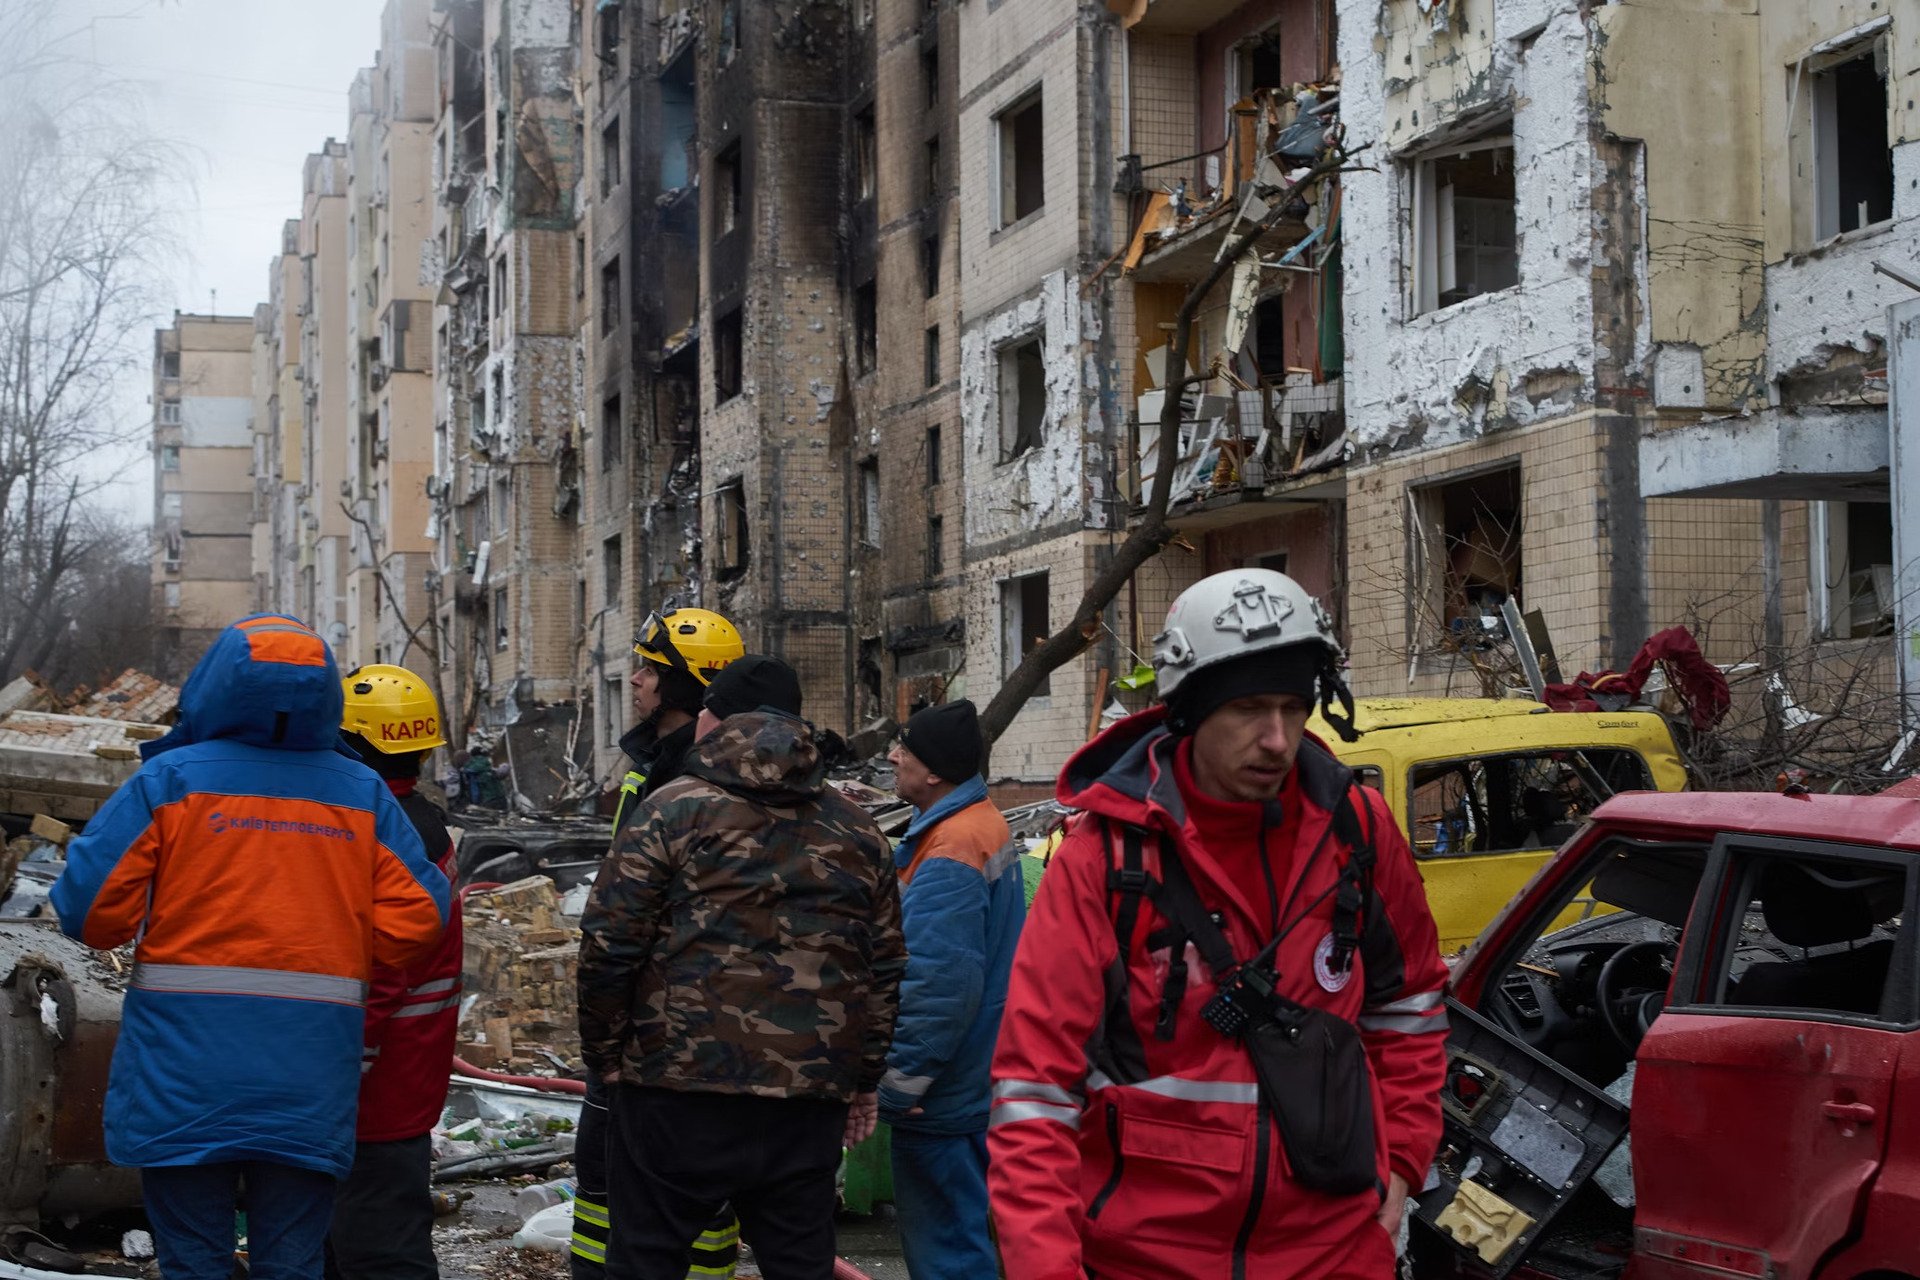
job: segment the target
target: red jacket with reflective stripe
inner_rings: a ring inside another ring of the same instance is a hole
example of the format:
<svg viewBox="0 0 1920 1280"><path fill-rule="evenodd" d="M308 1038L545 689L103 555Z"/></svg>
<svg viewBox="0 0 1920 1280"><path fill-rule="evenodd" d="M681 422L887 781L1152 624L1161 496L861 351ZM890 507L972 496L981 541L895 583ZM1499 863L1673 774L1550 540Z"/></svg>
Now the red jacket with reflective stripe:
<svg viewBox="0 0 1920 1280"><path fill-rule="evenodd" d="M396 1141L425 1135L439 1122L444 1108L456 1039L462 993L463 923L457 901L436 947L405 968L375 966L370 981L356 1138L362 1142ZM451 882L455 873L453 844L437 808L413 791L412 779L388 781L430 856Z"/></svg>
<svg viewBox="0 0 1920 1280"><path fill-rule="evenodd" d="M1375 899L1366 913L1362 948L1344 982L1323 963L1334 911L1332 894L1305 911L1337 878L1350 850L1329 832L1334 809L1353 777L1317 740L1307 739L1278 801L1252 823L1250 838L1211 849L1202 841L1176 773L1180 742L1164 733L1157 709L1119 723L1078 754L1061 776L1060 799L1083 811L1048 865L1016 957L993 1069L994 1103L989 1132L991 1199L1007 1280L1101 1277L1287 1277L1291 1280L1391 1276L1395 1250L1376 1220L1378 1195L1331 1196L1292 1182L1277 1128L1261 1123L1252 1061L1242 1045L1215 1032L1198 1014L1216 992L1208 967L1189 945L1187 985L1167 1041L1155 1034L1170 958L1163 919L1144 895L1123 959L1115 936L1119 897L1108 886L1126 824L1142 828L1145 870L1159 880L1158 836L1171 837L1204 905L1218 913L1237 957L1248 958L1272 937L1277 902L1286 921L1305 914L1277 951L1281 994L1358 1023L1371 1067L1379 1180L1397 1172L1417 1191L1439 1140L1446 1023L1440 999L1447 975L1413 858L1381 796L1353 787L1362 827L1375 833ZM1123 999L1128 1017L1111 1016L1109 1002Z"/></svg>

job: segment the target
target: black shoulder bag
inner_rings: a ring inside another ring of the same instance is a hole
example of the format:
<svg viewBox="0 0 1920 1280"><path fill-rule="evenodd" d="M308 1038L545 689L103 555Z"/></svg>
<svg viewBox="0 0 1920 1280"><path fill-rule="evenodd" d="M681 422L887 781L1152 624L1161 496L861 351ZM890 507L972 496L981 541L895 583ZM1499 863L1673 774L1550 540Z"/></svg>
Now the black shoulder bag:
<svg viewBox="0 0 1920 1280"><path fill-rule="evenodd" d="M1325 893L1302 909L1251 961L1237 962L1223 933L1200 900L1170 840L1161 837L1162 883L1147 879L1145 890L1178 932L1192 939L1213 975L1219 992L1202 1011L1202 1018L1219 1033L1244 1043L1252 1059L1260 1094L1273 1113L1294 1178L1303 1185L1329 1194L1350 1195L1378 1189L1370 1066L1356 1025L1327 1011L1304 1006L1280 994L1272 960L1281 942L1325 899ZM1363 932L1361 916L1372 904L1373 845L1362 833L1349 794L1334 813L1334 830L1353 850L1335 886L1334 949L1328 965L1338 973L1349 967Z"/></svg>

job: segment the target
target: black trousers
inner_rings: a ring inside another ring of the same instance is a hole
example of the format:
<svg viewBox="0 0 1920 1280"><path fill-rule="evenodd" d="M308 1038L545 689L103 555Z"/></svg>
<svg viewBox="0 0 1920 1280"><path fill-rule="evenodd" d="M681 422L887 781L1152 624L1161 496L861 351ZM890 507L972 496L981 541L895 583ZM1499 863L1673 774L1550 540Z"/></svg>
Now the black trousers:
<svg viewBox="0 0 1920 1280"><path fill-rule="evenodd" d="M614 1088L609 1176L612 1215L619 1225L608 1246L607 1280L682 1280L687 1275L692 1243L730 1201L765 1280L831 1280L835 1253L836 1179L847 1112L846 1103L674 1091L621 1084Z"/></svg>
<svg viewBox="0 0 1920 1280"><path fill-rule="evenodd" d="M434 1213L431 1196L431 1134L390 1142L364 1142L357 1144L354 1164L347 1178L338 1184L326 1257L327 1280L438 1280L439 1274L432 1236Z"/></svg>

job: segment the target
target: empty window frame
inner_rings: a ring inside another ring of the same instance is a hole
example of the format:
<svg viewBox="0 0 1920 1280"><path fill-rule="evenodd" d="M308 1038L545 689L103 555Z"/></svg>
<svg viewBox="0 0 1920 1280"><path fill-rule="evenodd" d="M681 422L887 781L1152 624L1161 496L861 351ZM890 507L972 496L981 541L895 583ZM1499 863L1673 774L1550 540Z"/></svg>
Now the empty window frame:
<svg viewBox="0 0 1920 1280"><path fill-rule="evenodd" d="M602 131L600 142L599 171L600 193L603 198L608 196L622 184L623 163L620 119L616 117L607 124Z"/></svg>
<svg viewBox="0 0 1920 1280"><path fill-rule="evenodd" d="M927 524L926 575L929 579L937 578L942 574L944 565L943 552L944 520L940 515L929 515Z"/></svg>
<svg viewBox="0 0 1920 1280"><path fill-rule="evenodd" d="M1816 638L1849 639L1892 635L1894 623L1893 529L1889 502L1818 502L1809 504L1812 599L1810 603Z"/></svg>
<svg viewBox="0 0 1920 1280"><path fill-rule="evenodd" d="M738 308L715 320L714 363L715 391L716 403L724 403L739 395L742 390L742 315Z"/></svg>
<svg viewBox="0 0 1920 1280"><path fill-rule="evenodd" d="M867 200L875 197L877 186L877 142L874 107L868 106L855 114L853 126L853 155L855 166L855 196L857 200Z"/></svg>
<svg viewBox="0 0 1920 1280"><path fill-rule="evenodd" d="M1008 461L1022 456L1040 443L1045 421L1046 381L1043 355L1045 335L1041 332L1002 347L998 353L997 387L1000 412L1000 461Z"/></svg>
<svg viewBox="0 0 1920 1280"><path fill-rule="evenodd" d="M720 485L715 494L714 533L715 569L722 578L742 574L748 566L749 546L749 530L743 480L735 479Z"/></svg>
<svg viewBox="0 0 1920 1280"><path fill-rule="evenodd" d="M873 547L880 546L881 524L879 465L877 458L869 458L858 465L858 490L857 535L861 543Z"/></svg>
<svg viewBox="0 0 1920 1280"><path fill-rule="evenodd" d="M937 107L940 102L940 63L938 45L929 45L922 50L920 57L922 81L925 105L930 108Z"/></svg>
<svg viewBox="0 0 1920 1280"><path fill-rule="evenodd" d="M623 462L625 428L622 397L616 394L603 400L600 427L600 460L602 468L609 469L619 466Z"/></svg>
<svg viewBox="0 0 1920 1280"><path fill-rule="evenodd" d="M863 376L873 373L877 365L877 290L875 281L871 280L854 288L853 330L856 375Z"/></svg>
<svg viewBox="0 0 1920 1280"><path fill-rule="evenodd" d="M610 748L617 747L625 731L625 710L629 700L626 691L626 678L617 673L604 676L602 700L603 745Z"/></svg>
<svg viewBox="0 0 1920 1280"><path fill-rule="evenodd" d="M603 337L618 332L622 317L621 279L620 260L616 254L600 269L600 300L601 330Z"/></svg>
<svg viewBox="0 0 1920 1280"><path fill-rule="evenodd" d="M1504 466L1496 470L1409 489L1410 630L1414 646L1424 650L1471 651L1486 647L1497 629L1502 604L1509 598L1522 600L1523 533L1521 472L1518 466Z"/></svg>
<svg viewBox="0 0 1920 1280"><path fill-rule="evenodd" d="M1228 52L1228 107L1260 90L1269 90L1283 87L1285 83L1282 75L1280 35L1276 28L1235 43Z"/></svg>
<svg viewBox="0 0 1920 1280"><path fill-rule="evenodd" d="M1005 580L1001 585L1003 677L1009 676L1029 652L1043 643L1050 633L1049 576L1045 571ZM1033 693L1037 698L1050 695L1050 680L1043 680Z"/></svg>
<svg viewBox="0 0 1920 1280"><path fill-rule="evenodd" d="M924 172L925 182L923 195L926 202L931 203L938 200L942 192L941 159L941 141L936 137L927 141L924 147Z"/></svg>
<svg viewBox="0 0 1920 1280"><path fill-rule="evenodd" d="M1886 221L1893 217L1894 174L1888 127L1887 41L1884 36L1824 58L1809 68L1807 87L1812 123L1815 237L1818 241Z"/></svg>
<svg viewBox="0 0 1920 1280"><path fill-rule="evenodd" d="M942 427L936 424L926 428L926 467L927 485L936 486L942 482L941 452L942 444Z"/></svg>
<svg viewBox="0 0 1920 1280"><path fill-rule="evenodd" d="M602 557L604 602L610 606L617 605L621 598L624 573L621 536L615 535L604 540L602 546Z"/></svg>
<svg viewBox="0 0 1920 1280"><path fill-rule="evenodd" d="M177 444L163 444L160 448L160 463L162 472L179 472L181 463L181 446Z"/></svg>
<svg viewBox="0 0 1920 1280"><path fill-rule="evenodd" d="M1041 94L1037 90L995 116L995 132L997 144L998 194L996 225L1002 228L1014 224L1042 209L1044 204L1045 175L1044 138Z"/></svg>
<svg viewBox="0 0 1920 1280"><path fill-rule="evenodd" d="M937 296L940 290L941 252L941 237L937 231L923 238L921 261L922 266L924 295L928 300Z"/></svg>
<svg viewBox="0 0 1920 1280"><path fill-rule="evenodd" d="M941 339L939 326L935 325L926 329L924 336L924 385L929 388L937 387L941 380Z"/></svg>
<svg viewBox="0 0 1920 1280"><path fill-rule="evenodd" d="M1436 151L1403 166L1412 196L1413 313L1424 313L1514 286L1519 282L1516 229L1517 197L1510 123L1502 123L1496 130Z"/></svg>
<svg viewBox="0 0 1920 1280"><path fill-rule="evenodd" d="M495 634L495 647L498 652L508 649L510 636L509 615L509 588L503 587L496 590L493 595L492 618Z"/></svg>
<svg viewBox="0 0 1920 1280"><path fill-rule="evenodd" d="M717 154L714 161L713 210L716 237L730 234L738 224L741 210L741 143L737 139Z"/></svg>

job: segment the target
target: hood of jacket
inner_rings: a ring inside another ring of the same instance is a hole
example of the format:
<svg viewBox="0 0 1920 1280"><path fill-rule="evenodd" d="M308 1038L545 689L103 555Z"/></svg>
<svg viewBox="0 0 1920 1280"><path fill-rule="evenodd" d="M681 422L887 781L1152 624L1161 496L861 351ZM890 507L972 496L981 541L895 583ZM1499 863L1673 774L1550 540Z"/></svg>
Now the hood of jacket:
<svg viewBox="0 0 1920 1280"><path fill-rule="evenodd" d="M1057 785L1057 797L1064 806L1177 836L1189 822L1188 806L1178 784L1174 760L1180 741L1166 729L1166 708L1155 706L1119 721L1074 754L1063 769ZM1303 738L1289 785L1318 809L1329 813L1345 794L1354 775L1319 738L1308 732Z"/></svg>
<svg viewBox="0 0 1920 1280"><path fill-rule="evenodd" d="M263 614L246 617L226 627L191 672L181 691L178 721L167 735L141 745L143 760L191 744L219 739L284 750L330 750L339 746L344 698L335 659L326 643L304 624L283 615Z"/></svg>
<svg viewBox="0 0 1920 1280"><path fill-rule="evenodd" d="M819 797L825 789L826 763L809 723L773 711L754 711L731 716L696 744L687 762L683 775L706 780L730 792L772 805L800 804Z"/></svg>

